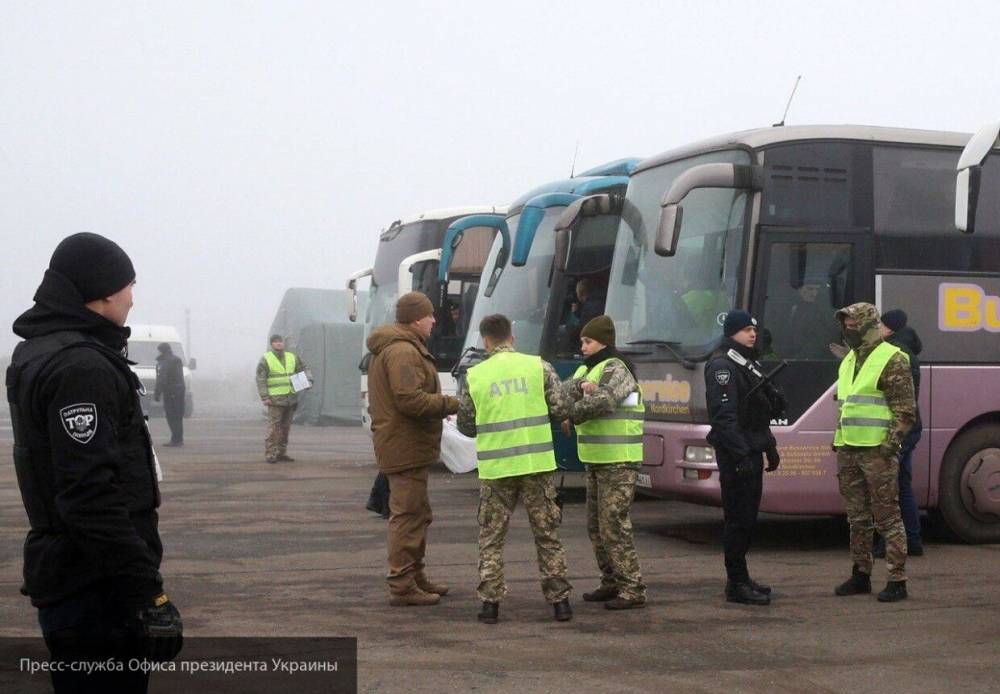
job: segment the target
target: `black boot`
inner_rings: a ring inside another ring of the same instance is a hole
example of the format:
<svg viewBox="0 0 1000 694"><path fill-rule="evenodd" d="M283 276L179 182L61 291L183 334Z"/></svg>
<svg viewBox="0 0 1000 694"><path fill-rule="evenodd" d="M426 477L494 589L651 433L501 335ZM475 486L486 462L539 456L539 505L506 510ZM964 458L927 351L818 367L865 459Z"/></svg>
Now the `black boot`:
<svg viewBox="0 0 1000 694"><path fill-rule="evenodd" d="M726 600L730 602L752 605L765 606L770 604L770 598L768 595L755 591L749 583L745 582L738 582L727 581L725 592Z"/></svg>
<svg viewBox="0 0 1000 694"><path fill-rule="evenodd" d="M373 513L382 514L384 511L380 500L373 490L366 504L365 508Z"/></svg>
<svg viewBox="0 0 1000 694"><path fill-rule="evenodd" d="M861 594L869 594L872 592L870 575L861 571L857 565L853 565L852 574L849 579L835 588L835 594L839 596L845 596Z"/></svg>
<svg viewBox="0 0 1000 694"><path fill-rule="evenodd" d="M559 602L553 604L554 614L555 621L567 621L571 620L573 615L568 598L565 598Z"/></svg>
<svg viewBox="0 0 1000 694"><path fill-rule="evenodd" d="M488 624L496 624L498 621L499 603L483 602L480 610L476 618L481 622Z"/></svg>
<svg viewBox="0 0 1000 694"><path fill-rule="evenodd" d="M618 590L614 587L606 587L602 586L592 592L583 593L583 600L589 602L606 602L618 596Z"/></svg>
<svg viewBox="0 0 1000 694"><path fill-rule="evenodd" d="M751 578L748 582L750 586L754 591L764 595L770 595L772 591L771 587L765 584L762 584L757 582Z"/></svg>
<svg viewBox="0 0 1000 694"><path fill-rule="evenodd" d="M895 602L908 598L905 580L899 581L892 581L890 580L882 591L877 595L877 600L881 602Z"/></svg>

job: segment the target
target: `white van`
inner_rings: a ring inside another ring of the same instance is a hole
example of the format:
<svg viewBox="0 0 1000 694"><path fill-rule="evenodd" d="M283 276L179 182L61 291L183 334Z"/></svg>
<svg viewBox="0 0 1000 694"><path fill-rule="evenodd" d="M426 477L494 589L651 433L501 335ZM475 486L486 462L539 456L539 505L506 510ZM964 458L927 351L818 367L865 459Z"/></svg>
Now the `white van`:
<svg viewBox="0 0 1000 694"><path fill-rule="evenodd" d="M178 332L175 327L164 325L130 325L131 335L128 341L128 359L136 364L131 367L139 378L146 391L142 399L144 411L150 415L163 416L162 402L154 402L153 397L155 391L156 371L156 359L159 355L157 347L164 342L170 344L173 354L179 357L184 365L183 372L186 390L185 403L185 417L191 416L193 409L193 402L191 384L191 371L196 368L195 359L186 357Z"/></svg>

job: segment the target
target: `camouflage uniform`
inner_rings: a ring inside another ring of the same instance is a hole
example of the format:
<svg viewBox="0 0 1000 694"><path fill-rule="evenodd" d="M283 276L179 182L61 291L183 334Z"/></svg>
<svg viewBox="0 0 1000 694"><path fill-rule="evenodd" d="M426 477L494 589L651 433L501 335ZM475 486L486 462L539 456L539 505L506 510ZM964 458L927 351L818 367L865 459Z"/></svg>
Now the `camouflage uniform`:
<svg viewBox="0 0 1000 694"><path fill-rule="evenodd" d="M480 583L477 591L480 601L498 603L508 594L503 572L503 551L510 519L519 498L523 501L534 537L544 597L549 603L558 603L568 596L572 586L568 581L564 550L558 536L558 529L561 522L561 510L557 503L554 471L481 481L478 520L480 526L479 541L479 565ZM568 415L568 403L557 375L551 365L543 361L545 397L552 417L560 421ZM476 412L474 402L467 388L463 388L459 396L458 429L467 436L476 437ZM491 352L514 351L510 345L501 345Z"/></svg>
<svg viewBox="0 0 1000 694"><path fill-rule="evenodd" d="M298 404L298 394L292 393L287 395L273 396L268 395L267 381L269 373L269 368L265 357L261 357L256 369L256 382L258 394L262 401L270 397L271 404L267 405L268 433L265 439L265 455L268 460L275 460L280 456L285 455L293 416ZM296 353L296 372L307 371L308 367Z"/></svg>
<svg viewBox="0 0 1000 694"><path fill-rule="evenodd" d="M885 442L880 446L873 447L839 446L837 458L840 492L844 498L850 530L850 545L852 560L862 573L871 574L873 563L872 555L873 531L877 529L886 542L886 557L889 581L904 581L907 543L898 500L898 453L903 440L915 422L916 410L913 382L908 362L901 352L888 361L878 381L894 420ZM879 316L877 308L869 303L856 303L837 312L837 320L852 318L857 321L862 343L857 349L856 376L865 360L882 341L878 331Z"/></svg>
<svg viewBox="0 0 1000 694"><path fill-rule="evenodd" d="M631 461L613 464L587 464L587 529L601 573L601 588L617 588L619 597L628 600L645 601L646 593L634 541L634 534L629 512L633 500L640 463ZM575 424L613 412L621 401L637 389L637 382L622 361L615 359L605 366L598 389L586 397L581 390L582 379L569 379L564 385L565 392L574 401L570 408L570 417Z"/></svg>

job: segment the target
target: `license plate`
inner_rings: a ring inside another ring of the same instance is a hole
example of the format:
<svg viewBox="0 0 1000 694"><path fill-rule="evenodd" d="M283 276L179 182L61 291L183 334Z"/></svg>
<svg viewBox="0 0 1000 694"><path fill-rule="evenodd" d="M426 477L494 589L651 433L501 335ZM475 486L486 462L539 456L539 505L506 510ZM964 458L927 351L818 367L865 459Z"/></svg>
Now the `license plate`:
<svg viewBox="0 0 1000 694"><path fill-rule="evenodd" d="M651 488L652 486L651 475L643 473L638 473L637 478L637 486L647 488Z"/></svg>

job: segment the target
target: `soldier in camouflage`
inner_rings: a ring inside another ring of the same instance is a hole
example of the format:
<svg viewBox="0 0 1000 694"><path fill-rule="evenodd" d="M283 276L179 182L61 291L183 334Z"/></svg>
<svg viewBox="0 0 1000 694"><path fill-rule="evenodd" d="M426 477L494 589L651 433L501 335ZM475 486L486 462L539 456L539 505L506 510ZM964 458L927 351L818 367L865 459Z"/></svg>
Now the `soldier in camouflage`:
<svg viewBox="0 0 1000 694"><path fill-rule="evenodd" d="M907 551L906 537L898 500L898 456L903 441L915 421L916 407L913 382L906 354L884 341L879 333L879 310L870 303L856 303L835 312L846 342L851 349L841 365L837 396L840 411L834 446L837 452L838 475L841 493L844 498L850 527L850 546L853 563L852 576L834 591L840 596L871 593L873 528L885 538L888 583L878 596L880 602L893 602L907 598L905 570Z"/></svg>
<svg viewBox="0 0 1000 694"><path fill-rule="evenodd" d="M604 602L607 610L642 608L646 601L646 587L642 579L629 512L634 496L638 473L642 458L642 432L643 406L638 384L630 368L616 350L614 324L608 316L602 315L590 320L581 331L582 350L587 359L578 372L563 385L572 402L569 419L577 426L578 453L587 470L587 527L601 574L600 587L582 596L587 602ZM587 423L614 422L625 434L611 430L587 432ZM606 446L613 452L602 456L601 444L586 443L602 437L615 440ZM637 402L629 408L621 407L631 397ZM637 439L630 444L622 444L623 439ZM636 430L628 435L630 424Z"/></svg>
<svg viewBox="0 0 1000 694"><path fill-rule="evenodd" d="M305 371L309 375L308 368L299 356L293 354L285 349L284 336L275 333L270 339L271 350L259 360L256 370L256 383L259 397L267 409L268 425L268 433L265 440L265 458L268 463L290 462L295 459L287 455L287 448L292 419L298 403L298 394L291 388L289 379L292 374ZM280 370L276 373L272 373L276 367Z"/></svg>
<svg viewBox="0 0 1000 694"><path fill-rule="evenodd" d="M460 392L456 426L464 435L476 438L481 483L478 517L479 527L479 597L483 604L477 618L483 623L494 624L498 621L499 604L507 593L503 570L503 551L510 519L519 499L523 502L534 538L543 594L547 602L553 605L556 621L569 621L572 617L568 596L570 592L564 551L558 533L562 512L556 501L555 468L550 417L559 421L568 415L568 405L559 378L550 364L538 358L520 354L514 350L510 321L502 314L484 317L479 329L489 356L485 361L469 370L466 383Z"/></svg>

